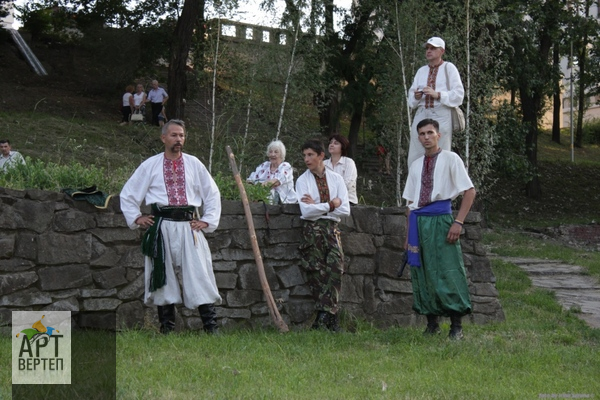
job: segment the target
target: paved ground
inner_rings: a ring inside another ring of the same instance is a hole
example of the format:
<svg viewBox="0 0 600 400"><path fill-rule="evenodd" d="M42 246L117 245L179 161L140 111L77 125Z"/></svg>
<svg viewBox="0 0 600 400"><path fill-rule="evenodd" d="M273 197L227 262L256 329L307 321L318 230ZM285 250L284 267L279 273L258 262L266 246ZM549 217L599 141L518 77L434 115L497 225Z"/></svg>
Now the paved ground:
<svg viewBox="0 0 600 400"><path fill-rule="evenodd" d="M600 328L600 282L594 277L587 275L584 267L565 264L558 261L512 257L499 257L503 260L517 265L527 273L534 286L555 291L558 302L566 309L577 308L581 310L577 315L589 325L594 328Z"/></svg>

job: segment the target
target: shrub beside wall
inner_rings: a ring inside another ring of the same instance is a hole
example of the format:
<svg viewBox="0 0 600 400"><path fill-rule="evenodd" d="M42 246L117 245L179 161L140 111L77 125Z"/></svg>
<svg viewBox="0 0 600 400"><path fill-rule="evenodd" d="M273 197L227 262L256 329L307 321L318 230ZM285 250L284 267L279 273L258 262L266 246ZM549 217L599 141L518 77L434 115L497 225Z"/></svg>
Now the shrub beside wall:
<svg viewBox="0 0 600 400"><path fill-rule="evenodd" d="M141 231L132 231L126 226L117 197L111 200L108 209L100 210L85 202L75 201L61 193L32 190L20 191L0 188L0 319L9 322L12 310L67 310L75 313L74 322L80 326L101 328L111 326L111 319L116 313L118 326L134 327L157 326L156 308L143 305L143 259L140 249ZM408 269L402 278L397 277L406 227L405 209L356 206L341 225L347 272L343 278L342 302L344 312L372 322L382 328L398 325L406 326L420 322L412 310L412 293ZM272 326L259 281L242 205L240 201L223 201L223 209L219 230L207 236L213 255L213 265L223 303L217 307L220 324L227 328ZM251 206L257 237L270 286L283 317L292 330L307 327L312 322L314 305L301 268L298 250L301 222L298 205L266 206L255 202ZM480 214L469 213L461 239L474 309L470 320L478 324L504 319L489 261L481 244ZM178 307L178 329L202 329L198 311Z"/></svg>

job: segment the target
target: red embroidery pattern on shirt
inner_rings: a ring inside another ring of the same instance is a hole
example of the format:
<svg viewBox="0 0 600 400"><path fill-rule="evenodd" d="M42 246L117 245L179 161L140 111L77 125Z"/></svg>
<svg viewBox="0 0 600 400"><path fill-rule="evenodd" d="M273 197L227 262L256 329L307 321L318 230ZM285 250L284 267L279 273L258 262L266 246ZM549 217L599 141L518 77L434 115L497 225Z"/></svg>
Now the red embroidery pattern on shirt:
<svg viewBox="0 0 600 400"><path fill-rule="evenodd" d="M316 180L316 182L320 198L320 202L323 203L328 203L330 200L330 195L326 177L325 173L322 178L319 177L315 174L313 174Z"/></svg>
<svg viewBox="0 0 600 400"><path fill-rule="evenodd" d="M169 205L172 206L183 206L188 204L185 187L185 171L183 157L171 161L165 157L163 163L163 168L165 183Z"/></svg>
<svg viewBox="0 0 600 400"><path fill-rule="evenodd" d="M427 82L427 86L428 86L435 90L436 88L436 80L439 68L441 66L444 61L442 60L438 65L431 67L430 65L429 70L429 72ZM425 108L433 108L434 106L434 99L431 95L426 95L425 98Z"/></svg>
<svg viewBox="0 0 600 400"><path fill-rule="evenodd" d="M419 198L418 207L423 207L431 203L431 197L433 189L434 183L434 173L437 156L441 153L438 152L432 156L425 156L423 162L423 167L421 177L421 185Z"/></svg>

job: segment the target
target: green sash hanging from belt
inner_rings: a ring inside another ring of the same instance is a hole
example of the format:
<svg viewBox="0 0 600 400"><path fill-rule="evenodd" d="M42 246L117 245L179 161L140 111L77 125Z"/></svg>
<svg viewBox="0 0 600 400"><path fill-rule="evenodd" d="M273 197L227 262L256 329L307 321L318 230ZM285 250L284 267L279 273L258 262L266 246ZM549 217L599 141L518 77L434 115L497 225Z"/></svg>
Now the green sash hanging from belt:
<svg viewBox="0 0 600 400"><path fill-rule="evenodd" d="M160 206L156 204L151 204L152 213L155 217L153 225L148 228L143 235L141 247L143 255L151 257L153 266L150 279L150 291L152 292L166 285L166 277L164 257L165 252L161 228L162 219L176 221L190 221L194 219L195 206Z"/></svg>

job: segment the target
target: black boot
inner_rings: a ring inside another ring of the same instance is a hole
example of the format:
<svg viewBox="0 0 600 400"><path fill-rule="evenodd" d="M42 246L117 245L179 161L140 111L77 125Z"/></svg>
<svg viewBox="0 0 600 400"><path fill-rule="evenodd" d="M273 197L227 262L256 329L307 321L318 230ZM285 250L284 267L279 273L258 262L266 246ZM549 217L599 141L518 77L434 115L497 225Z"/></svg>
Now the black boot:
<svg viewBox="0 0 600 400"><path fill-rule="evenodd" d="M426 315L427 319L427 326L424 332L423 331L423 335L431 335L438 334L441 332L440 327L438 321L438 316L436 315Z"/></svg>
<svg viewBox="0 0 600 400"><path fill-rule="evenodd" d="M461 322L462 316L458 314L454 314L450 316L451 321L451 325L449 334L449 338L455 340L459 340L463 338L462 324Z"/></svg>
<svg viewBox="0 0 600 400"><path fill-rule="evenodd" d="M311 329L317 330L320 329L328 329L328 315L329 313L325 311L319 310L317 313L316 319L312 325Z"/></svg>
<svg viewBox="0 0 600 400"><path fill-rule="evenodd" d="M175 329L175 305L173 304L162 306L157 306L158 314L158 318L161 325L160 328L160 332L164 334L168 334Z"/></svg>
<svg viewBox="0 0 600 400"><path fill-rule="evenodd" d="M335 314L327 313L327 318L326 322L327 328L331 331L335 333L339 333L343 332L342 328L339 325L339 318L337 313Z"/></svg>
<svg viewBox="0 0 600 400"><path fill-rule="evenodd" d="M218 334L217 316L214 304L203 304L198 307L201 319L202 319L204 331L208 334Z"/></svg>

